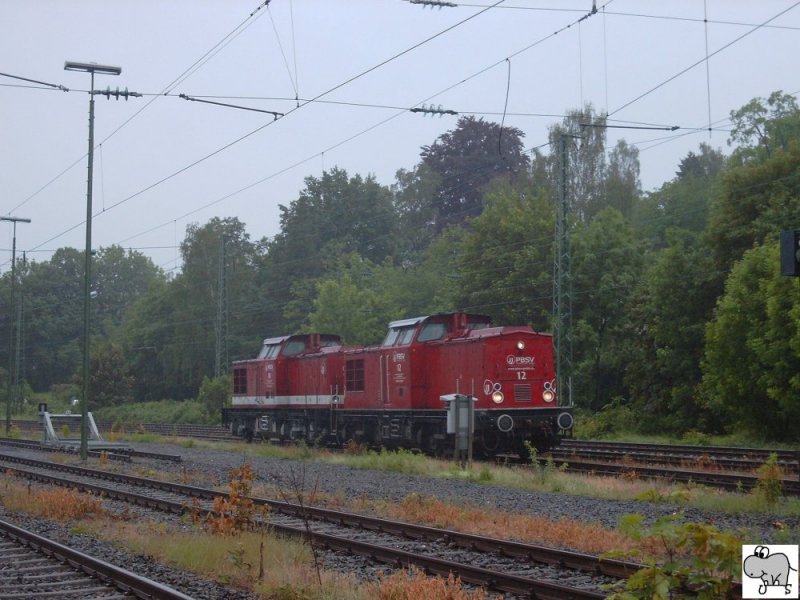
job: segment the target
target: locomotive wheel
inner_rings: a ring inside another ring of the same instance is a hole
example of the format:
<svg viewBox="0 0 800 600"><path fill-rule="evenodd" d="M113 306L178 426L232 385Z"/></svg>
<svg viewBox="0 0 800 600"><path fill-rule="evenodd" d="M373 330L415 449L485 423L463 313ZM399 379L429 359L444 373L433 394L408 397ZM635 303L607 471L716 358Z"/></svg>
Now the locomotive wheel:
<svg viewBox="0 0 800 600"><path fill-rule="evenodd" d="M500 444L500 435L497 431L483 430L481 437L481 444L485 453L492 454L497 450Z"/></svg>

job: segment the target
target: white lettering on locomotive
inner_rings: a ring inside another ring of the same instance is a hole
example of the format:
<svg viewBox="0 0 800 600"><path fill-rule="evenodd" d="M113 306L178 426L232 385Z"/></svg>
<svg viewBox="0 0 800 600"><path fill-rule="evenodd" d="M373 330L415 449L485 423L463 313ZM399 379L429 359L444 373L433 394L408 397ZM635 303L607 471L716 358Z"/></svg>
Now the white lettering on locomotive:
<svg viewBox="0 0 800 600"><path fill-rule="evenodd" d="M507 363L509 367L524 367L535 368L535 356L520 356L508 355L507 359Z"/></svg>

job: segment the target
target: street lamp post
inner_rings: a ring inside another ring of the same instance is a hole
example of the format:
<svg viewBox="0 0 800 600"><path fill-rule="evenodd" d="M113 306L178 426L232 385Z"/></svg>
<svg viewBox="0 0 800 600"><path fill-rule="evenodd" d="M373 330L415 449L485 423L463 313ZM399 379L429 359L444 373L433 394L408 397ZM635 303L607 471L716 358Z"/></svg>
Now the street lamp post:
<svg viewBox="0 0 800 600"><path fill-rule="evenodd" d="M9 362L7 388L6 417L5 430L7 438L10 434L11 409L12 399L12 373L14 369L14 325L15 317L14 310L16 279L15 272L16 228L17 222L31 223L31 219L12 217L0 217L0 221L8 221L13 223L12 250L11 285L10 309L9 314L10 323Z"/></svg>
<svg viewBox="0 0 800 600"><path fill-rule="evenodd" d="M64 66L65 70L72 71L89 72L91 77L89 114L88 166L87 187L86 233L85 252L84 299L83 397L81 404L81 439L80 452L81 460L86 461L88 454L88 417L89 383L89 354L90 342L89 338L90 306L91 244L92 222L92 191L93 169L94 127L94 74L118 75L122 72L120 67L67 61Z"/></svg>

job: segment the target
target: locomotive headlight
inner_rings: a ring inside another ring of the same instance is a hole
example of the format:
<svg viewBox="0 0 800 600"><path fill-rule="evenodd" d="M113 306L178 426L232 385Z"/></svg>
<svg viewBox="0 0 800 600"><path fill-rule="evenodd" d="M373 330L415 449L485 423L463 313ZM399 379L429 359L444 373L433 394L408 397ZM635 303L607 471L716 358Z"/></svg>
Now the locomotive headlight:
<svg viewBox="0 0 800 600"><path fill-rule="evenodd" d="M525 348L525 343L523 340L519 340L516 344L516 346L519 351L523 351Z"/></svg>
<svg viewBox="0 0 800 600"><path fill-rule="evenodd" d="M553 402L555 396L554 392L550 389L547 389L543 391L542 395L542 399L547 403Z"/></svg>
<svg viewBox="0 0 800 600"><path fill-rule="evenodd" d="M492 394L492 398L493 402L497 404L501 404L504 400L504 394L500 391L494 391Z"/></svg>

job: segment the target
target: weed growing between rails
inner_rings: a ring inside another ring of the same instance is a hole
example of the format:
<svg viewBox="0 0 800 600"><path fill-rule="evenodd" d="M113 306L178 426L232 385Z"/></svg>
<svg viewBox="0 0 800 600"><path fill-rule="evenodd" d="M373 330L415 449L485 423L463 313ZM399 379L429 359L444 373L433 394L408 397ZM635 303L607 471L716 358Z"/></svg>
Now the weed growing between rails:
<svg viewBox="0 0 800 600"><path fill-rule="evenodd" d="M538 481L540 485L550 485L552 491L556 492L563 491L559 486L552 485L556 475L565 473L569 465L565 462L558 466L550 455L543 466L539 461L537 450L527 439L524 444L529 456L529 461L534 474L534 478Z"/></svg>
<svg viewBox="0 0 800 600"><path fill-rule="evenodd" d="M385 505L376 511L391 518L424 524L445 529L452 529L475 534L572 549L592 553L600 553L620 548L634 550L635 542L628 536L598 525L566 519L555 520L527 515L509 513L490 507L465 504L461 505L443 502L439 499L411 493L398 505Z"/></svg>
<svg viewBox="0 0 800 600"><path fill-rule="evenodd" d="M376 600L489 600L493 598L499 600L503 597L498 595L489 596L486 591L482 589L470 590L464 589L460 580L451 574L447 579L439 577L428 577L418 569L412 567L406 571L395 573L387 576L383 574L379 575L379 583L371 585L373 596Z"/></svg>
<svg viewBox="0 0 800 600"><path fill-rule="evenodd" d="M306 507L307 500L305 487L306 475L306 464L302 462L299 474L292 468L290 468L290 490L288 494L282 487L279 491L284 502L289 503L295 503L299 505L301 509L301 513L305 531L305 540L311 551L319 585L322 586L322 578L320 561L310 525L311 517ZM312 502L316 502L318 491L318 482L317 480L311 493Z"/></svg>
<svg viewBox="0 0 800 600"><path fill-rule="evenodd" d="M13 476L0 479L0 500L6 511L32 514L59 521L69 521L71 532L89 535L137 554L146 555L165 563L240 589L250 590L264 599L323 600L482 600L488 597L481 591L465 591L457 579L426 578L421 572L398 572L371 583L358 582L353 576L324 570L313 557L308 544L250 529L254 520L248 504L230 498L223 518L213 525L216 533L211 534L207 522L199 521L204 526L187 529L186 522L174 524L163 521L134 521L130 513L114 514L101 509L99 499L71 490L29 487ZM253 479L248 465L230 473L235 497L242 498ZM305 492L302 474L297 474L294 489L304 505L317 499L316 491Z"/></svg>
<svg viewBox="0 0 800 600"><path fill-rule="evenodd" d="M250 531L255 529L257 524L257 517L263 519L269 509L265 506L256 510L252 498L252 483L255 478L255 474L250 464L246 463L239 468L232 470L229 474L229 490L228 497L220 496L215 497L213 506L214 514L208 516L205 523L207 531L212 534L219 535L236 535L244 531Z"/></svg>
<svg viewBox="0 0 800 600"><path fill-rule="evenodd" d="M753 493L766 507L770 511L774 509L778 503L783 497L783 480L785 476L783 469L778 464L778 457L776 453L772 453L764 464L757 469L758 481L753 491Z"/></svg>
<svg viewBox="0 0 800 600"><path fill-rule="evenodd" d="M88 518L98 518L107 514L102 505L102 500L92 495L74 490L57 487L34 487L29 482L25 484L20 480L6 473L9 478L6 482L0 501L8 510L25 513L60 522L72 522Z"/></svg>

